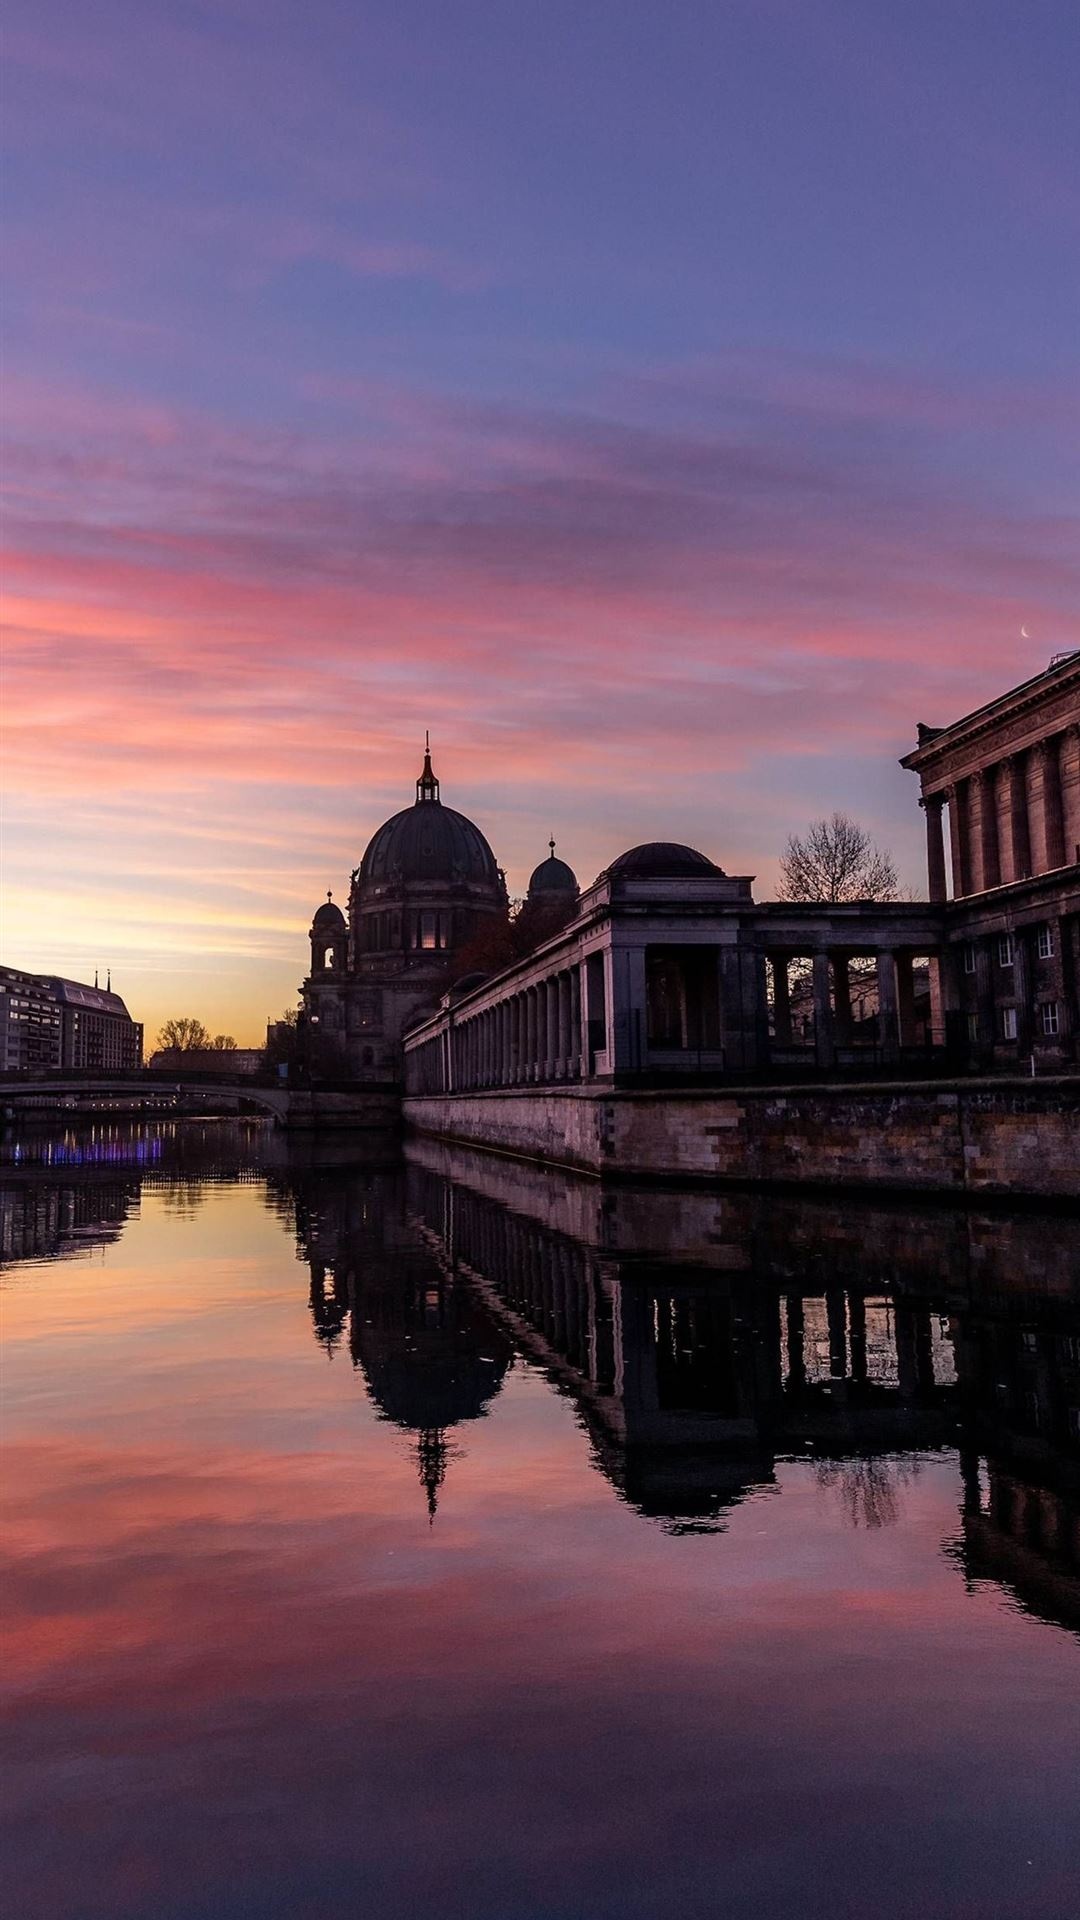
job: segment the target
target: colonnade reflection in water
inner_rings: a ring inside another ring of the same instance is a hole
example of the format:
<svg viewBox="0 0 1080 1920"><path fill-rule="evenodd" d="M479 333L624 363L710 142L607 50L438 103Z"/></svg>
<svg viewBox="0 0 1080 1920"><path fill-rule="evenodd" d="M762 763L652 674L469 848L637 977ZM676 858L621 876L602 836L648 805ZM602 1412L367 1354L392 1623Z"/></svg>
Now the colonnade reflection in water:
<svg viewBox="0 0 1080 1920"><path fill-rule="evenodd" d="M340 1164L303 1164L280 1136L237 1137L222 1128L181 1131L148 1157L145 1128L128 1164L4 1157L0 1225L7 1260L62 1255L116 1238L146 1182L190 1205L211 1181L258 1180L307 1264L313 1336L328 1356L351 1362L380 1415L414 1437L420 1499L435 1521L441 1489L473 1421L498 1415L498 1398L514 1365L533 1365L572 1401L598 1467L629 1505L673 1532L718 1531L747 1492L773 1483L785 1459L806 1459L855 1525L887 1526L904 1483L927 1451L958 1450L958 1531L949 1547L966 1579L998 1581L1025 1609L1080 1630L1080 1264L1077 1217L764 1193L609 1189L556 1172L421 1142L358 1165L344 1141L334 1149Z"/></svg>
<svg viewBox="0 0 1080 1920"><path fill-rule="evenodd" d="M397 1170L288 1175L300 1250L310 1269L313 1331L327 1350L349 1352L382 1414L416 1435L418 1470L434 1515L452 1438L466 1446L468 1422L496 1411L497 1396L514 1359L536 1366L573 1401L599 1467L631 1506L675 1532L722 1531L727 1513L750 1491L772 1483L784 1459L808 1459L856 1525L888 1525L900 1489L928 1450L957 1449L961 1486L955 1553L967 1578L999 1580L1029 1609L1080 1629L1080 1291L1076 1218L800 1199L786 1194L709 1194L603 1189L559 1174L417 1142Z"/></svg>

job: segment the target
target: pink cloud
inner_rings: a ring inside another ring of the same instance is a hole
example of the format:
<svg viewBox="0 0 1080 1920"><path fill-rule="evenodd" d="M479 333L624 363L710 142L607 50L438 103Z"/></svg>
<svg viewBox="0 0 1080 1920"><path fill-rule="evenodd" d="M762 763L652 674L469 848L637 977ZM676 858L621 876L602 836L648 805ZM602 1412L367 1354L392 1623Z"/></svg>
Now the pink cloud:
<svg viewBox="0 0 1080 1920"><path fill-rule="evenodd" d="M604 409L550 411L450 400L382 382L311 384L327 411L305 435L252 430L184 410L91 392L16 394L6 464L9 779L27 822L45 807L126 806L136 859L143 808L160 806L162 828L239 838L274 812L276 861L294 829L310 852L311 883L342 885L377 821L409 798L417 740L433 727L448 799L480 814L519 888L553 823L586 877L625 843L658 831L701 836L704 807L722 863L768 877L788 827L833 804L848 760L867 768L862 809L919 881L919 821L895 764L920 719L948 718L1035 669L1062 639L1063 613L1080 601L1080 568L1069 522L1036 516L1000 490L959 492L934 468L930 394L920 389L907 413L902 381L851 374L852 409L836 404L843 371L808 377L802 401L790 369L752 432L719 372L606 393ZM73 899L57 835L14 849L16 881ZM293 866L290 909L302 929L312 888ZM280 936L275 980L294 979L303 954ZM805 409L835 416L828 435L805 434ZM251 888L252 941L272 903ZM954 446L967 430L957 414L946 429Z"/></svg>

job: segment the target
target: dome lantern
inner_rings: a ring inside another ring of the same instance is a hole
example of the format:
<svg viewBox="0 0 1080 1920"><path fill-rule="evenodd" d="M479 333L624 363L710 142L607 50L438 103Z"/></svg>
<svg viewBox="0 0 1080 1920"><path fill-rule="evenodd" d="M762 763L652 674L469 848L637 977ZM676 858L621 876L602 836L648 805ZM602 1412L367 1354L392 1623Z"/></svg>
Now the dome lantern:
<svg viewBox="0 0 1080 1920"><path fill-rule="evenodd" d="M440 804L438 780L433 771L431 760L429 731L425 730L425 751L422 771L416 783L417 797L417 804Z"/></svg>

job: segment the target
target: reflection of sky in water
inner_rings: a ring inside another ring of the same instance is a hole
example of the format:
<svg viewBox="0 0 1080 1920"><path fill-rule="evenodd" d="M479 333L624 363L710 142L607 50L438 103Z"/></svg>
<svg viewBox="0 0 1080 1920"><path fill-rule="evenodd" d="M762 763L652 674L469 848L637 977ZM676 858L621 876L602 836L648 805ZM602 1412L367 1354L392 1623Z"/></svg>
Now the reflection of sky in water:
<svg viewBox="0 0 1080 1920"><path fill-rule="evenodd" d="M1054 1916L1074 1910L1080 1662L1075 1638L1026 1612L1003 1586L962 1572L961 1463L950 1449L843 1462L778 1458L770 1483L750 1488L714 1532L674 1535L618 1497L598 1469L574 1399L518 1357L479 1416L451 1425L434 1523L417 1472L416 1435L379 1414L345 1345L319 1344L287 1209L259 1183L205 1185L184 1199L151 1181L120 1237L96 1262L22 1266L6 1307L6 1482L8 1506L9 1910L33 1920L110 1915L192 1920L339 1915L650 1920L659 1915ZM395 1302L403 1253L382 1248L366 1208L357 1208L364 1298ZM887 1377L884 1298L867 1315L867 1354ZM439 1301L435 1268L418 1267L417 1298L429 1332Z"/></svg>

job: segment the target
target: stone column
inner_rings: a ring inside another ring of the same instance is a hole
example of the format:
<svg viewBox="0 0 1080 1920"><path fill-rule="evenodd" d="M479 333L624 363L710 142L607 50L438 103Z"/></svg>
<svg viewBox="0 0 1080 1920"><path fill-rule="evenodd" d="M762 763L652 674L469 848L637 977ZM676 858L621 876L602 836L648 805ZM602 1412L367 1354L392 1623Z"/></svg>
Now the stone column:
<svg viewBox="0 0 1080 1920"><path fill-rule="evenodd" d="M611 973L612 1003L609 1007L609 1030L613 1029L615 1053L614 1067L617 1072L637 1072L643 1067L647 1037L646 1012L646 976L644 947L630 946L613 951Z"/></svg>
<svg viewBox="0 0 1080 1920"><path fill-rule="evenodd" d="M1062 804L1064 855L1067 864L1080 863L1080 724L1066 728L1059 741L1059 782Z"/></svg>
<svg viewBox="0 0 1080 1920"><path fill-rule="evenodd" d="M535 1080L537 1010L535 990L530 988L525 990L525 1022L524 1079L530 1082Z"/></svg>
<svg viewBox="0 0 1080 1920"><path fill-rule="evenodd" d="M553 976L547 979L544 986L545 1014L545 1078L549 1080L554 1079L556 1075L558 1046L558 992L557 979Z"/></svg>
<svg viewBox="0 0 1080 1920"><path fill-rule="evenodd" d="M879 1009L879 1039L882 1050L887 1055L896 1051L899 1041L899 1016L896 956L892 951L884 950L877 954L877 974Z"/></svg>
<svg viewBox="0 0 1080 1920"><path fill-rule="evenodd" d="M952 874L952 892L954 898L961 898L968 890L961 816L962 800L960 787L954 785L946 790L949 809L950 843Z"/></svg>
<svg viewBox="0 0 1080 1920"><path fill-rule="evenodd" d="M1044 795L1046 814L1047 853L1051 871L1065 865L1068 858L1064 828L1064 798L1062 785L1059 743L1058 739L1049 739L1043 744L1044 774Z"/></svg>
<svg viewBox="0 0 1080 1920"><path fill-rule="evenodd" d="M1000 880L1002 884L1010 884L1016 877L1014 843L1012 825L1012 762L1010 757L998 763L994 770L994 784L995 804L997 813Z"/></svg>
<svg viewBox="0 0 1080 1920"><path fill-rule="evenodd" d="M579 1077L581 1070L581 1026L582 1020L581 997L581 968L579 963L570 969L570 1023L568 1053L568 1074L575 1078Z"/></svg>
<svg viewBox="0 0 1080 1920"><path fill-rule="evenodd" d="M832 1009L830 991L830 970L828 953L814 953L812 964L815 1049L816 1065L827 1070L833 1066L835 1054Z"/></svg>
<svg viewBox="0 0 1080 1920"><path fill-rule="evenodd" d="M1025 876L1029 870L1026 794L1022 763L1016 755L1004 757L996 769L996 787L1000 882L1006 885Z"/></svg>
<svg viewBox="0 0 1080 1920"><path fill-rule="evenodd" d="M557 1070L561 1078L568 1078L570 1073L570 1026L571 1018L570 995L570 976L568 972L561 972L557 978L558 1009Z"/></svg>
<svg viewBox="0 0 1080 1920"><path fill-rule="evenodd" d="M774 1040L777 1047L791 1047L792 1040L790 987L787 955L772 955L770 959L773 981L774 1025Z"/></svg>
<svg viewBox="0 0 1080 1920"><path fill-rule="evenodd" d="M1026 758L1026 787L1032 876L1049 870L1053 863L1051 859L1051 810L1047 788L1050 769L1045 743L1039 742L1030 749Z"/></svg>
<svg viewBox="0 0 1080 1920"><path fill-rule="evenodd" d="M945 857L942 812L946 796L942 791L921 797L920 804L925 814L927 845L928 888L929 898L933 902L944 901L947 897L947 881Z"/></svg>
<svg viewBox="0 0 1080 1920"><path fill-rule="evenodd" d="M945 942L930 958L929 966L930 980L932 1042L936 1047L948 1047L959 1059L965 1057L967 1041L962 1002L957 948Z"/></svg>
<svg viewBox="0 0 1080 1920"><path fill-rule="evenodd" d="M851 1377L854 1384L860 1385L866 1382L867 1372L866 1307L865 1296L853 1290L847 1297Z"/></svg>
<svg viewBox="0 0 1080 1920"><path fill-rule="evenodd" d="M581 1078L586 1079L591 1078L593 1071L593 1062L589 1028L590 1012L589 967L587 958L583 955L579 969L579 1061Z"/></svg>
<svg viewBox="0 0 1080 1920"><path fill-rule="evenodd" d="M911 1048L917 1044L913 966L913 954L909 951L901 951L896 956L899 1035L901 1047Z"/></svg>
<svg viewBox="0 0 1080 1920"><path fill-rule="evenodd" d="M787 1294L786 1299L787 1341L786 1361L787 1371L786 1385L798 1392L805 1384L805 1319L803 1297L796 1294Z"/></svg>
<svg viewBox="0 0 1080 1920"><path fill-rule="evenodd" d="M996 782L993 769L978 771L972 775L970 785L974 872L976 876L976 891L990 889L1000 884L1001 875L999 850Z"/></svg>
<svg viewBox="0 0 1080 1920"><path fill-rule="evenodd" d="M984 871L984 807L985 787L981 771L977 770L966 781L966 799L965 814L966 838L964 851L966 858L967 891L973 893L983 892L987 884Z"/></svg>
<svg viewBox="0 0 1080 1920"><path fill-rule="evenodd" d="M850 1045L852 1040L852 1014L848 954L835 952L830 956L832 971L835 1039L839 1045Z"/></svg>

